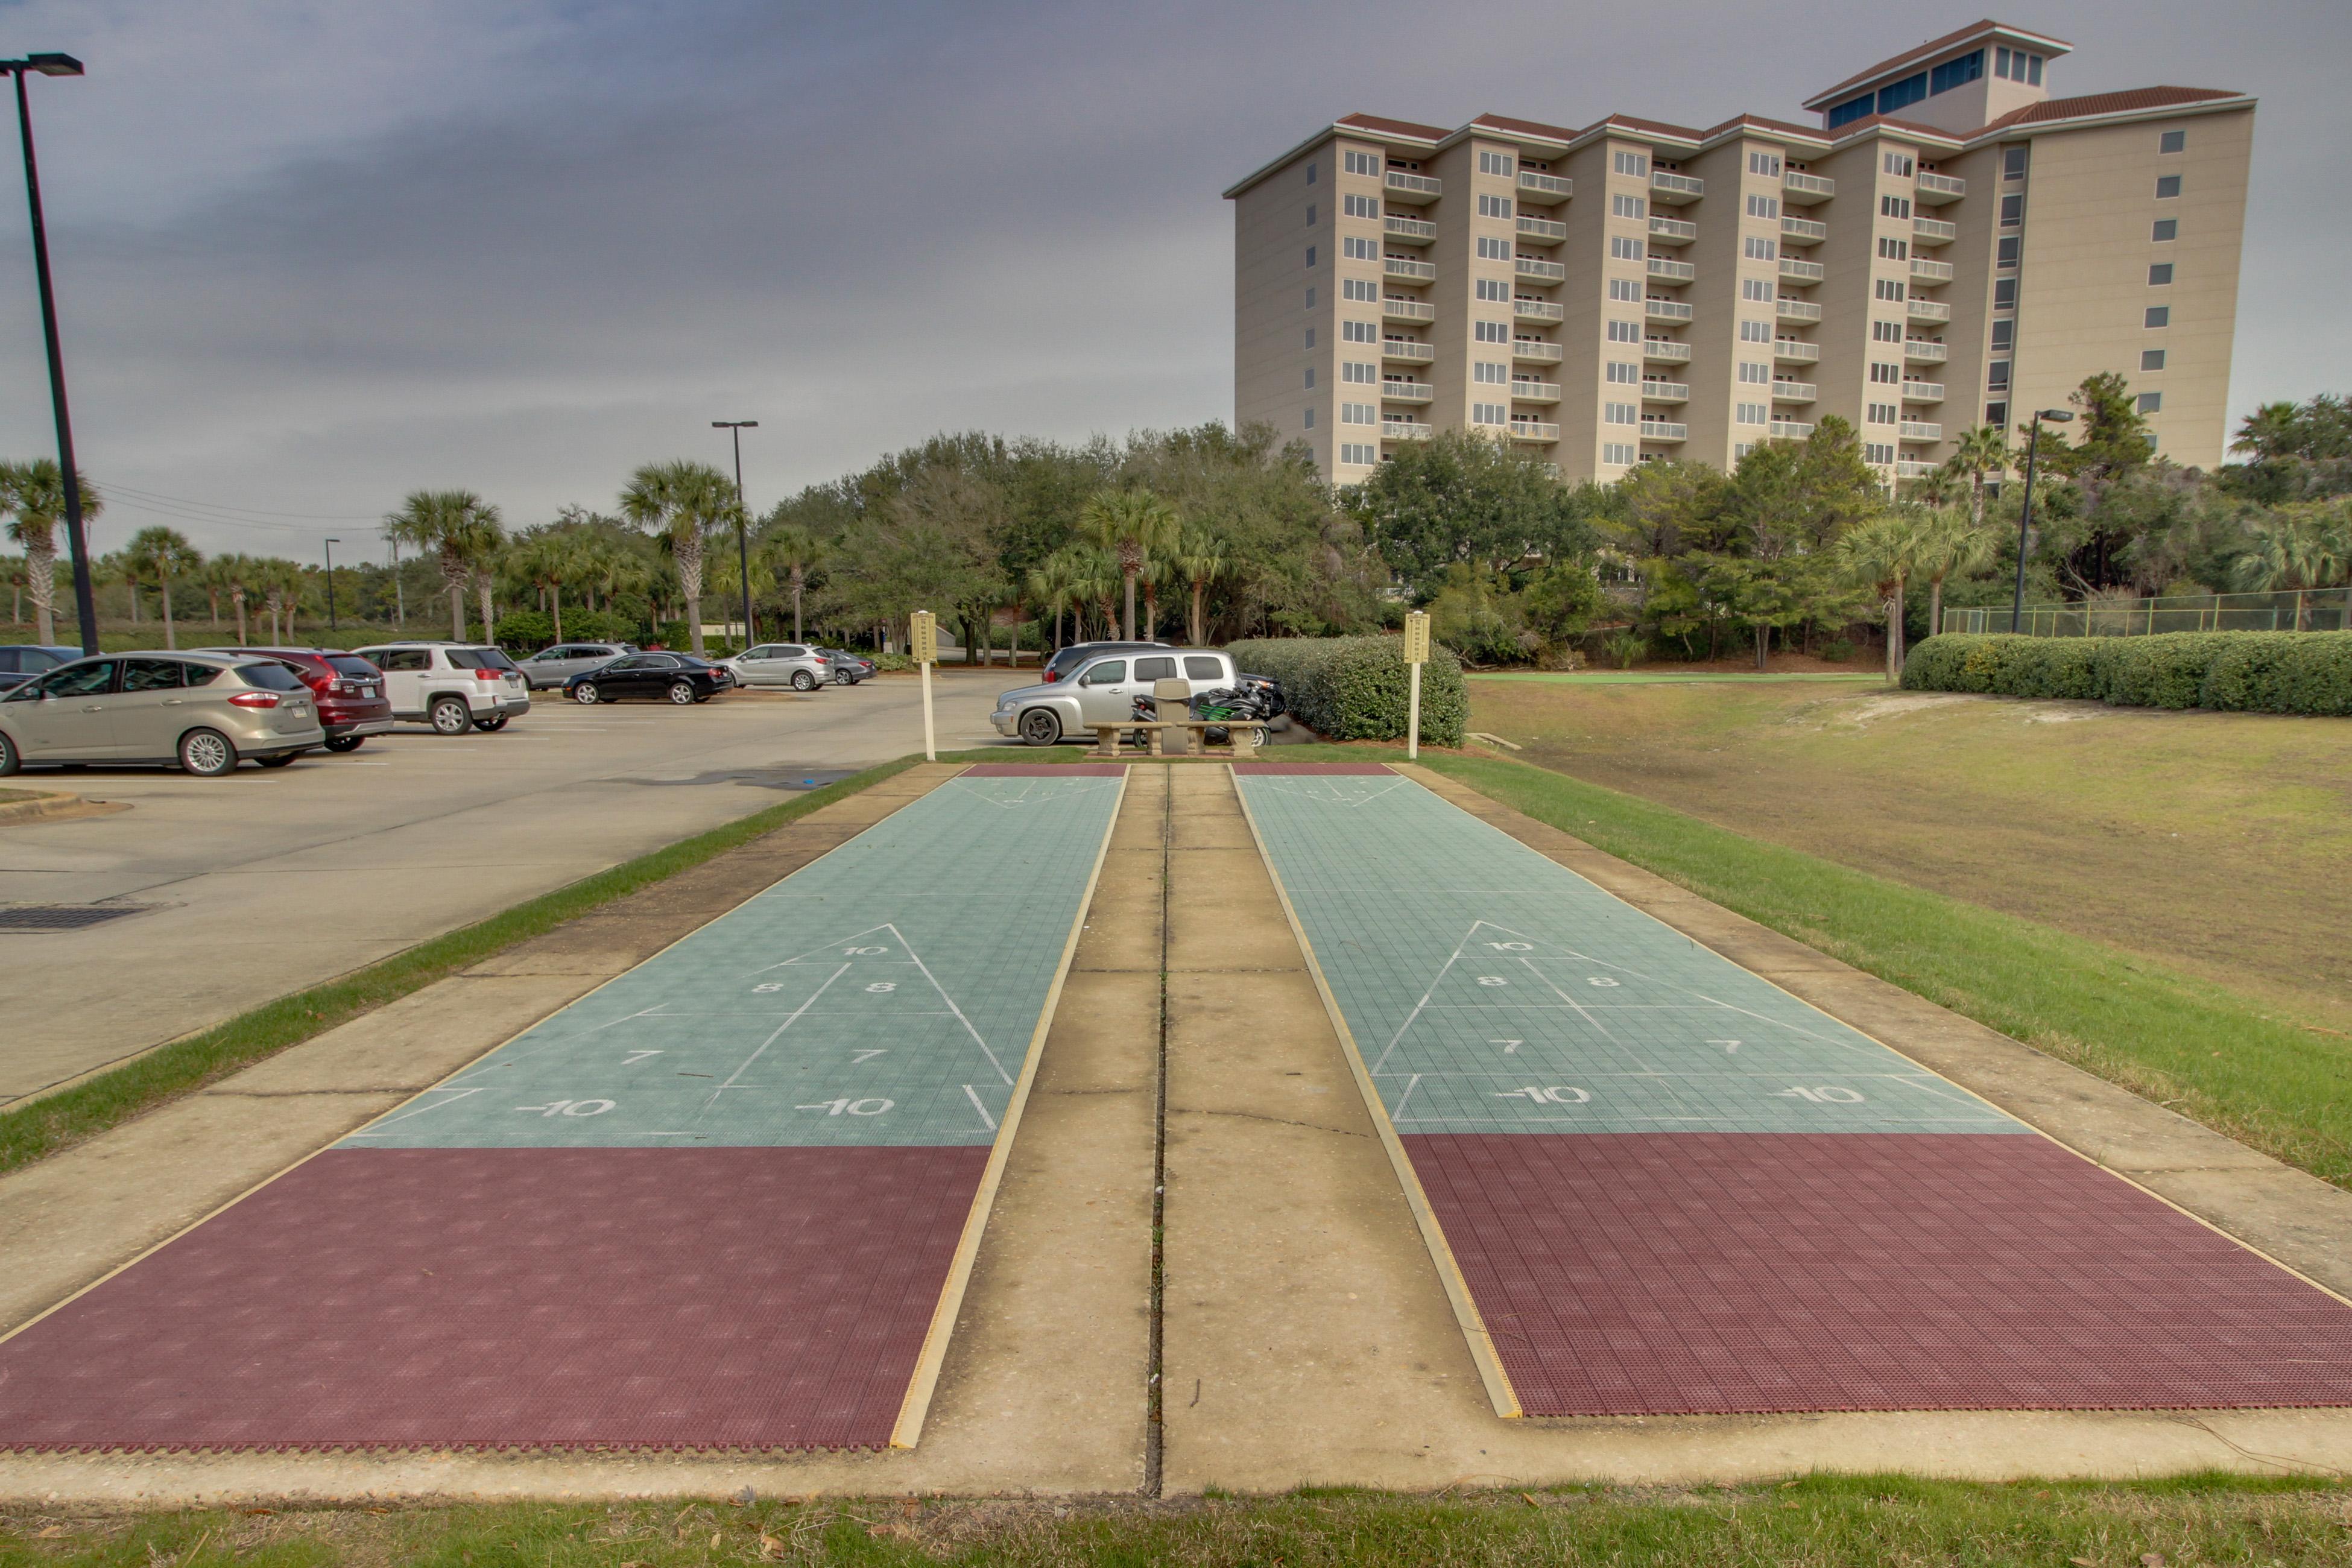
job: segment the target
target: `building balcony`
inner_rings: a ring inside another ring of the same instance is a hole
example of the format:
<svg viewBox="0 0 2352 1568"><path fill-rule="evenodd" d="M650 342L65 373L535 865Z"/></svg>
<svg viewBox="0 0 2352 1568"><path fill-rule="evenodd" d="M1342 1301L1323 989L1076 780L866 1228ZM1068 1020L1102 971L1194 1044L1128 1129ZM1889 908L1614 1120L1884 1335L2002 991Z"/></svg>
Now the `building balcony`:
<svg viewBox="0 0 2352 1568"><path fill-rule="evenodd" d="M1412 205L1424 205L1439 198L1442 194L1442 181L1436 178L1394 170L1386 171L1384 188L1390 201Z"/></svg>
<svg viewBox="0 0 2352 1568"><path fill-rule="evenodd" d="M1516 222L1517 234L1523 242L1548 245L1562 244L1569 236L1566 223L1532 216L1521 212Z"/></svg>
<svg viewBox="0 0 2352 1568"><path fill-rule="evenodd" d="M1901 395L1906 401L1920 403L1941 403L1946 396L1943 384L1906 380L1902 384Z"/></svg>
<svg viewBox="0 0 2352 1568"><path fill-rule="evenodd" d="M1384 416L1381 424L1381 435L1383 440L1428 440L1433 434L1433 427L1426 423L1402 419L1391 419Z"/></svg>
<svg viewBox="0 0 2352 1568"><path fill-rule="evenodd" d="M1438 226L1433 222L1391 213L1384 217L1383 226L1384 234L1390 239L1408 244L1429 244L1435 240Z"/></svg>
<svg viewBox="0 0 2352 1568"><path fill-rule="evenodd" d="M1940 423L1929 423L1905 421L1898 426L1900 439L1906 441L1937 442L1943 438L1943 428Z"/></svg>
<svg viewBox="0 0 2352 1568"><path fill-rule="evenodd" d="M1943 363L1948 357L1947 346L1942 342L1921 339L1907 339L1904 344L1905 359L1912 363Z"/></svg>
<svg viewBox="0 0 2352 1568"><path fill-rule="evenodd" d="M1653 297L1644 300L1644 317L1651 321L1685 323L1693 320L1695 312L1693 304Z"/></svg>
<svg viewBox="0 0 2352 1568"><path fill-rule="evenodd" d="M1435 346L1431 343L1399 338L1387 338L1382 342L1382 358L1388 362L1425 363L1434 362Z"/></svg>
<svg viewBox="0 0 2352 1568"><path fill-rule="evenodd" d="M1558 423L1514 418L1508 426L1513 440L1534 443L1556 443L1560 436Z"/></svg>
<svg viewBox="0 0 2352 1568"><path fill-rule="evenodd" d="M1782 296L1776 300L1776 319L1784 322L1819 322L1822 318L1822 308L1821 304Z"/></svg>
<svg viewBox="0 0 2352 1568"><path fill-rule="evenodd" d="M1563 281L1567 275L1567 268L1562 264L1520 254L1514 258L1514 272L1517 278L1545 284L1554 284Z"/></svg>
<svg viewBox="0 0 2352 1568"><path fill-rule="evenodd" d="M1915 200L1920 205L1938 205L1960 199L1966 195L1966 180L1923 170L1916 174L1915 184Z"/></svg>
<svg viewBox="0 0 2352 1568"><path fill-rule="evenodd" d="M1660 380L1643 379L1642 395L1644 401L1666 403L1684 403L1688 401L1689 388L1687 384Z"/></svg>
<svg viewBox="0 0 2352 1568"><path fill-rule="evenodd" d="M1790 338L1777 338L1773 345L1775 361L1785 363L1817 363L1821 354L1821 345L1815 342L1801 341Z"/></svg>
<svg viewBox="0 0 2352 1568"><path fill-rule="evenodd" d="M1652 198L1654 202L1673 205L1685 205L1701 199L1704 195L1704 181L1697 178L1664 171L1653 170L1651 184Z"/></svg>
<svg viewBox="0 0 2352 1568"><path fill-rule="evenodd" d="M1950 222L1915 216L1913 222L1914 243L1917 246L1939 246L1950 243L1957 238L1958 226Z"/></svg>
<svg viewBox="0 0 2352 1568"><path fill-rule="evenodd" d="M1561 362L1563 353L1561 344L1528 339L1514 339L1512 345L1513 359L1523 362L1555 363Z"/></svg>
<svg viewBox="0 0 2352 1568"><path fill-rule="evenodd" d="M1696 276L1695 264L1654 256L1647 258L1647 273L1651 279L1669 284L1681 284L1692 281Z"/></svg>
<svg viewBox="0 0 2352 1568"><path fill-rule="evenodd" d="M1943 323L1950 321L1952 315L1952 306L1944 302L1914 298L1906 301L1906 308L1907 319L1914 321Z"/></svg>
<svg viewBox="0 0 2352 1568"><path fill-rule="evenodd" d="M1559 323L1564 320L1564 306L1555 302L1528 299L1514 299L1513 303L1513 316L1516 321L1525 322Z"/></svg>
<svg viewBox="0 0 2352 1568"><path fill-rule="evenodd" d="M1814 383L1777 379L1772 383L1771 400L1776 403L1808 404L1817 401L1817 388Z"/></svg>
<svg viewBox="0 0 2352 1568"><path fill-rule="evenodd" d="M1573 192L1573 180L1569 178L1523 170L1517 174L1517 189L1522 200L1541 205L1551 205L1570 198Z"/></svg>
<svg viewBox="0 0 2352 1568"><path fill-rule="evenodd" d="M1419 404L1429 404L1433 398L1433 387L1429 384L1401 379L1384 378L1381 384L1383 400L1390 402Z"/></svg>
<svg viewBox="0 0 2352 1568"><path fill-rule="evenodd" d="M1896 477L1902 479L1924 479L1935 475L1939 466L1928 461L1907 458L1898 459L1894 467Z"/></svg>
<svg viewBox="0 0 2352 1568"><path fill-rule="evenodd" d="M1437 314L1436 307L1429 301L1390 296L1381 300L1381 315L1385 321L1421 322L1434 321Z"/></svg>
<svg viewBox="0 0 2352 1568"><path fill-rule="evenodd" d="M1558 403L1560 398L1560 388L1558 384L1531 380L1515 379L1510 384L1512 398L1516 401L1538 403Z"/></svg>
<svg viewBox="0 0 2352 1568"><path fill-rule="evenodd" d="M1937 261L1914 256L1909 261L1911 279L1926 283L1936 284L1949 282L1956 273L1952 264Z"/></svg>
<svg viewBox="0 0 2352 1568"><path fill-rule="evenodd" d="M1782 177L1784 200L1807 205L1812 202L1831 199L1834 195L1835 183L1833 179L1795 171L1785 171Z"/></svg>
<svg viewBox="0 0 2352 1568"><path fill-rule="evenodd" d="M1437 276L1437 267L1433 263L1393 256L1383 257L1383 273L1389 279L1414 283L1426 283L1434 281Z"/></svg>
<svg viewBox="0 0 2352 1568"><path fill-rule="evenodd" d="M1644 419L1639 426L1643 442L1682 443L1688 439L1688 427L1686 424Z"/></svg>
<svg viewBox="0 0 2352 1568"><path fill-rule="evenodd" d="M1668 363L1687 363L1692 356L1692 345L1686 342L1661 338L1648 338L1643 342L1643 357L1646 362Z"/></svg>
<svg viewBox="0 0 2352 1568"><path fill-rule="evenodd" d="M1653 215L1648 221L1648 232L1653 245L1683 245L1695 242L1698 233L1697 226L1692 222Z"/></svg>
<svg viewBox="0 0 2352 1568"><path fill-rule="evenodd" d="M1824 242L1829 235L1826 223L1787 216L1783 216L1780 221L1780 232L1783 241L1789 244L1811 245Z"/></svg>
<svg viewBox="0 0 2352 1568"><path fill-rule="evenodd" d="M1769 437L1775 439L1803 440L1813 435L1815 426L1812 423L1774 419L1768 426Z"/></svg>
<svg viewBox="0 0 2352 1568"><path fill-rule="evenodd" d="M1825 268L1822 264L1806 261L1783 255L1779 260L1779 276L1801 285L1808 285L1822 281L1825 276Z"/></svg>

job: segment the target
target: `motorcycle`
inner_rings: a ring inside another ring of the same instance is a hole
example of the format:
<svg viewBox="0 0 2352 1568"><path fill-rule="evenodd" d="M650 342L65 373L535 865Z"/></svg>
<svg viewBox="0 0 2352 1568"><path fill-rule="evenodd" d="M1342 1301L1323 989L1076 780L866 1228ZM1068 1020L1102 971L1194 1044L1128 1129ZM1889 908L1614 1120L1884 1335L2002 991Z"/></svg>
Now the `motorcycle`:
<svg viewBox="0 0 2352 1568"><path fill-rule="evenodd" d="M1262 678L1245 677L1234 688L1218 688L1194 695L1189 702L1189 717L1197 721L1244 720L1274 721L1282 710L1279 687ZM1156 722L1160 715L1159 704L1150 696L1139 695L1131 699L1130 718L1139 722ZM1203 732L1204 743L1230 742L1231 729L1213 722ZM1133 743L1143 744L1144 731L1136 731Z"/></svg>

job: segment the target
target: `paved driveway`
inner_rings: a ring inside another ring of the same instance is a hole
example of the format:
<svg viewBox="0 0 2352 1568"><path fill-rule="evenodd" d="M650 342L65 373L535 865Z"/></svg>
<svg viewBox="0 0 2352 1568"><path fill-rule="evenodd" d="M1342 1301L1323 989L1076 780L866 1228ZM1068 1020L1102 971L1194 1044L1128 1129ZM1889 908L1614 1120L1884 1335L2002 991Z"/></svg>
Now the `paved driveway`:
<svg viewBox="0 0 2352 1568"><path fill-rule="evenodd" d="M72 932L0 933L0 1103L30 1095L647 851L775 804L820 770L856 769L920 749L919 689L912 679L889 678L809 695L744 693L684 710L646 702L581 708L546 694L502 733L446 739L409 725L344 757L316 753L278 773L244 766L231 779L206 781L153 769L32 773L18 782L58 785L134 808L118 815L0 828L0 904L132 903L144 911ZM998 742L985 715L1011 678L1000 671L941 675L935 686L940 744L950 749Z"/></svg>

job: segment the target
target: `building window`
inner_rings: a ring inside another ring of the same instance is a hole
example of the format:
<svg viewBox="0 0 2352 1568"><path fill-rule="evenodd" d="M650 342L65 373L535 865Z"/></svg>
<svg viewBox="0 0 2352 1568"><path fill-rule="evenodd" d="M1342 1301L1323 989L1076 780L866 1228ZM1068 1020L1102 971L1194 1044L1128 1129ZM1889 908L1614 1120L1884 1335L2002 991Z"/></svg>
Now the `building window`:
<svg viewBox="0 0 2352 1568"><path fill-rule="evenodd" d="M1307 205L1305 211L1307 226L1312 227L1316 226L1318 219L1318 207L1312 203Z"/></svg>
<svg viewBox="0 0 2352 1568"><path fill-rule="evenodd" d="M1343 258L1349 259L1376 260L1381 257L1380 241L1371 237L1342 237ZM1314 265L1310 259L1309 266Z"/></svg>
<svg viewBox="0 0 2352 1568"><path fill-rule="evenodd" d="M1473 366L1475 382L1491 384L1507 384L1509 379L1508 367L1506 363L1488 362L1475 362Z"/></svg>
<svg viewBox="0 0 2352 1568"><path fill-rule="evenodd" d="M1483 216L1508 219L1513 216L1512 201L1510 197L1488 194L1480 194L1478 197L1478 213Z"/></svg>
<svg viewBox="0 0 2352 1568"><path fill-rule="evenodd" d="M2021 224L2025 198L2021 192L2002 195L2000 210L2000 223L2001 227L2019 227Z"/></svg>
<svg viewBox="0 0 2352 1568"><path fill-rule="evenodd" d="M1742 403L1736 405L1736 423L1742 425L1760 426L1769 424L1769 411L1768 404Z"/></svg>
<svg viewBox="0 0 2352 1568"><path fill-rule="evenodd" d="M2018 236L2005 236L1999 238L1997 247L1997 266L2001 268L2014 269L2019 264L2021 241Z"/></svg>
<svg viewBox="0 0 2352 1568"><path fill-rule="evenodd" d="M1377 219L1381 215L1380 198L1368 195L1348 195L1343 196L1343 212L1347 216Z"/></svg>
<svg viewBox="0 0 2352 1568"><path fill-rule="evenodd" d="M1621 362L1606 362L1606 381L1614 384L1634 384L1641 380L1640 367L1637 363Z"/></svg>
<svg viewBox="0 0 2352 1568"><path fill-rule="evenodd" d="M2151 237L2154 242L2171 242L2177 239L2179 224L2177 219L2167 218L2154 221Z"/></svg>
<svg viewBox="0 0 2352 1568"><path fill-rule="evenodd" d="M2163 154L2178 153L2185 151L2185 130L2161 132L2159 141L2159 153Z"/></svg>
<svg viewBox="0 0 2352 1568"><path fill-rule="evenodd" d="M2011 319L2000 319L1991 323L1990 347L1996 352L2010 351L2013 346L2014 321Z"/></svg>
<svg viewBox="0 0 2352 1568"><path fill-rule="evenodd" d="M1997 49L1994 74L1998 77L2035 86L2041 85L2043 57L2002 47Z"/></svg>
<svg viewBox="0 0 2352 1568"><path fill-rule="evenodd" d="M1776 242L1772 239L1756 237L1747 237L1743 242L1744 254L1748 258L1771 262L1777 258Z"/></svg>
<svg viewBox="0 0 2352 1568"><path fill-rule="evenodd" d="M1317 266L1317 247L1309 246L1305 252L1305 267L1311 269Z"/></svg>
<svg viewBox="0 0 2352 1568"><path fill-rule="evenodd" d="M1340 406L1339 417L1342 424L1372 425L1378 423L1378 413L1375 405L1366 404L1343 403Z"/></svg>
<svg viewBox="0 0 2352 1568"><path fill-rule="evenodd" d="M1907 260L1909 248L1907 240L1885 237L1881 237L1877 241L1877 255L1882 258L1896 260Z"/></svg>
<svg viewBox="0 0 2352 1568"><path fill-rule="evenodd" d="M1738 378L1740 383L1753 384L1769 384L1772 377L1769 363L1753 362L1739 362Z"/></svg>
<svg viewBox="0 0 2352 1568"><path fill-rule="evenodd" d="M1776 296L1776 286L1772 279L1742 279L1741 283L1741 297L1744 300L1767 303L1774 302Z"/></svg>
<svg viewBox="0 0 2352 1568"><path fill-rule="evenodd" d="M1869 115L1874 111L1874 99L1873 94L1865 93L1856 98L1832 107L1827 118L1827 129L1834 130Z"/></svg>
<svg viewBox="0 0 2352 1568"><path fill-rule="evenodd" d="M1506 405L1479 403L1473 405L1471 420L1473 424L1487 426L1501 426L1508 424L1508 410Z"/></svg>
<svg viewBox="0 0 2352 1568"><path fill-rule="evenodd" d="M2017 280L2013 279L2000 279L1995 280L1994 292L1994 309L1999 310L2012 310L2016 308L2017 299Z"/></svg>
<svg viewBox="0 0 2352 1568"><path fill-rule="evenodd" d="M1738 335L1740 342L1769 342L1772 341L1772 329L1769 322L1742 320L1738 324Z"/></svg>
<svg viewBox="0 0 2352 1568"><path fill-rule="evenodd" d="M1902 369L1899 363L1882 362L1872 362L1869 367L1869 380L1874 383L1885 384L1899 384L1902 379Z"/></svg>
<svg viewBox="0 0 2352 1568"><path fill-rule="evenodd" d="M1644 198L1635 195L1618 194L1612 196L1612 212L1614 216L1639 220L1646 217L1646 204Z"/></svg>
<svg viewBox="0 0 2352 1568"><path fill-rule="evenodd" d="M1769 220L1777 219L1780 215L1780 204L1778 199L1764 195L1749 194L1746 199L1746 209L1748 216Z"/></svg>
<svg viewBox="0 0 2352 1568"><path fill-rule="evenodd" d="M1636 462L1636 448L1632 443L1603 443L1601 461L1606 465L1629 466Z"/></svg>
<svg viewBox="0 0 2352 1568"><path fill-rule="evenodd" d="M1883 216L1897 219L1907 219L1911 217L1911 203L1907 198L1884 194L1881 200L1880 211Z"/></svg>
<svg viewBox="0 0 2352 1568"><path fill-rule="evenodd" d="M1748 168L1750 174L1769 178L1780 178L1782 174L1782 163L1780 155L1758 151L1751 151L1748 155Z"/></svg>
<svg viewBox="0 0 2352 1568"><path fill-rule="evenodd" d="M1478 167L1481 174L1497 175L1507 178L1514 174L1514 160L1511 154L1494 152L1483 151L1478 153Z"/></svg>
<svg viewBox="0 0 2352 1568"><path fill-rule="evenodd" d="M1892 302L1903 302L1906 297L1906 285L1903 280L1880 279L1874 281L1874 295L1877 300Z"/></svg>
<svg viewBox="0 0 2352 1568"><path fill-rule="evenodd" d="M1756 449L1757 443L1735 443L1734 448L1735 461L1742 459Z"/></svg>
<svg viewBox="0 0 2352 1568"><path fill-rule="evenodd" d="M1876 94L1875 113L1888 115L1929 96L1927 74L1921 72L1880 89Z"/></svg>
<svg viewBox="0 0 2352 1568"><path fill-rule="evenodd" d="M1880 425L1889 425L1898 423L1898 407L1895 405L1872 403L1866 406L1865 423Z"/></svg>
<svg viewBox="0 0 2352 1568"><path fill-rule="evenodd" d="M1316 306L1316 291L1314 286L1308 285L1305 291L1305 308L1311 310Z"/></svg>
<svg viewBox="0 0 2352 1568"><path fill-rule="evenodd" d="M1341 446L1341 461L1343 465L1370 467L1377 464L1376 447L1370 444L1360 443L1348 443Z"/></svg>
<svg viewBox="0 0 2352 1568"><path fill-rule="evenodd" d="M1309 185L1316 184L1318 178L1318 166L1315 162L1311 161L1305 165L1305 183Z"/></svg>
<svg viewBox="0 0 2352 1568"><path fill-rule="evenodd" d="M1303 428L1311 429L1315 427L1316 418L1316 411L1311 405L1303 410Z"/></svg>
<svg viewBox="0 0 2352 1568"><path fill-rule="evenodd" d="M1640 279L1612 279L1608 280L1608 298L1613 301L1639 302L1643 297L1643 284Z"/></svg>
<svg viewBox="0 0 2352 1568"><path fill-rule="evenodd" d="M1871 323L1873 342L1900 342L1904 341L1904 329L1901 323L1883 321L1874 321Z"/></svg>
<svg viewBox="0 0 2352 1568"><path fill-rule="evenodd" d="M2178 198L2181 194L2182 177L2179 175L2162 175L2157 179L2155 195L2158 199L2168 199Z"/></svg>
<svg viewBox="0 0 2352 1568"><path fill-rule="evenodd" d="M2159 349L2143 351L2140 361L2140 369L2144 372L2159 372L2166 368L2167 351Z"/></svg>
<svg viewBox="0 0 2352 1568"><path fill-rule="evenodd" d="M2008 360L1992 360L1988 363L1988 389L1993 391L2006 391L2010 385L2011 362Z"/></svg>
<svg viewBox="0 0 2352 1568"><path fill-rule="evenodd" d="M1612 321L1606 323L1606 340L1614 342L1637 342L1641 341L1641 331L1638 323L1625 321Z"/></svg>
<svg viewBox="0 0 2352 1568"><path fill-rule="evenodd" d="M2148 273L2148 282L2150 286L2165 286L2173 283L2174 266L2170 263L2151 264Z"/></svg>
<svg viewBox="0 0 2352 1568"><path fill-rule="evenodd" d="M1934 68L1930 74L1930 94L1939 94L1982 77L1984 65L1984 51L1980 49L1944 62Z"/></svg>
<svg viewBox="0 0 2352 1568"><path fill-rule="evenodd" d="M2137 401L2137 411L2142 415L2149 415L2160 412L2162 405L2162 392L2147 392L2138 395Z"/></svg>
<svg viewBox="0 0 2352 1568"><path fill-rule="evenodd" d="M1624 259L1639 261L1646 258L1643 242L1638 238L1620 236L1612 237L1610 241L1611 257L1614 259Z"/></svg>
<svg viewBox="0 0 2352 1568"><path fill-rule="evenodd" d="M1374 301L1379 299L1379 286L1374 279L1342 279L1342 296L1346 300ZM1309 307L1314 305L1310 289Z"/></svg>
<svg viewBox="0 0 2352 1568"><path fill-rule="evenodd" d="M1475 340L1480 342L1507 342L1510 340L1507 323L1492 321L1478 321L1473 324Z"/></svg>
<svg viewBox="0 0 2352 1568"><path fill-rule="evenodd" d="M1895 448L1892 444L1881 443L1864 443L1864 459L1866 463L1884 466L1895 461Z"/></svg>
<svg viewBox="0 0 2352 1568"><path fill-rule="evenodd" d="M1304 347L1308 350L1312 350L1315 346L1316 329L1310 326L1305 330L1305 337Z"/></svg>
<svg viewBox="0 0 2352 1568"><path fill-rule="evenodd" d="M1620 151L1613 155L1613 171L1619 174L1645 177L1649 172L1647 156L1642 153Z"/></svg>
<svg viewBox="0 0 2352 1568"><path fill-rule="evenodd" d="M2005 400L1986 403L1984 423L1997 427L2004 426L2007 420L2009 405Z"/></svg>
<svg viewBox="0 0 2352 1568"><path fill-rule="evenodd" d="M1349 151L1345 153L1343 166L1348 174L1378 176L1382 173L1379 154Z"/></svg>
<svg viewBox="0 0 2352 1568"><path fill-rule="evenodd" d="M1621 425L1636 425L1640 422L1638 405L1628 403L1605 403L1604 407L1603 423Z"/></svg>
<svg viewBox="0 0 2352 1568"><path fill-rule="evenodd" d="M2169 317L2169 307L2158 306L2147 308L2145 313L2144 325L2150 329L2168 328Z"/></svg>
<svg viewBox="0 0 2352 1568"><path fill-rule="evenodd" d="M1476 240L1476 255L1483 259L1510 260L1512 257L1512 242L1507 238L1482 237Z"/></svg>
<svg viewBox="0 0 2352 1568"><path fill-rule="evenodd" d="M1903 178L1912 178L1915 171L1914 160L1909 154L1890 151L1883 154L1883 168L1886 174Z"/></svg>
<svg viewBox="0 0 2352 1568"><path fill-rule="evenodd" d="M2029 149L2024 145L2007 147L2003 154L2003 180L2008 181L2020 181L2025 178L2028 171Z"/></svg>
<svg viewBox="0 0 2352 1568"><path fill-rule="evenodd" d="M1481 279L1475 281L1475 297L1480 300L1507 301L1511 298L1511 286L1507 280Z"/></svg>
<svg viewBox="0 0 2352 1568"><path fill-rule="evenodd" d="M1342 321L1341 326L1343 341L1370 343L1378 341L1378 330L1375 323L1368 321Z"/></svg>
<svg viewBox="0 0 2352 1568"><path fill-rule="evenodd" d="M1304 370L1304 388L1311 390L1315 384L1315 367L1309 366Z"/></svg>
<svg viewBox="0 0 2352 1568"><path fill-rule="evenodd" d="M1339 367L1343 383L1375 384L1380 380L1377 364L1370 362L1342 362Z"/></svg>

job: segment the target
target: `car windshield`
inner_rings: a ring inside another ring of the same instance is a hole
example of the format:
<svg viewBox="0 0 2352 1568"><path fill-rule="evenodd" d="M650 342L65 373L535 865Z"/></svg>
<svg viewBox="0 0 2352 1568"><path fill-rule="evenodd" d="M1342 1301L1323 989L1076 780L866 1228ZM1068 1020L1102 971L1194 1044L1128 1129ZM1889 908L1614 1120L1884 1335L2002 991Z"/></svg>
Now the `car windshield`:
<svg viewBox="0 0 2352 1568"><path fill-rule="evenodd" d="M237 675L248 687L275 691L299 691L304 689L303 683L287 665L275 662L255 662L236 667Z"/></svg>
<svg viewBox="0 0 2352 1568"><path fill-rule="evenodd" d="M364 658L350 654L327 655L327 661L340 675L364 679L375 679L381 673L375 666Z"/></svg>

